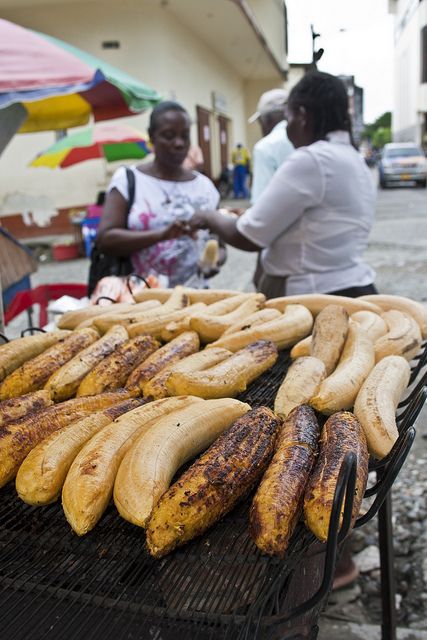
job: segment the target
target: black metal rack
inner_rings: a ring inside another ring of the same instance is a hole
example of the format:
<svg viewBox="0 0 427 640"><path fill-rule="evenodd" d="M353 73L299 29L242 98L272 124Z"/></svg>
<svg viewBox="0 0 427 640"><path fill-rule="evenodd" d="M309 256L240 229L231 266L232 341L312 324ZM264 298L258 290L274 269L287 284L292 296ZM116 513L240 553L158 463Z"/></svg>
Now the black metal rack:
<svg viewBox="0 0 427 640"><path fill-rule="evenodd" d="M120 519L112 505L91 533L81 539L72 533L58 504L40 508L32 507L19 501L12 485L0 490L0 636L13 640L65 639L106 640L193 640L316 639L318 614L326 604L332 583L337 547L348 532L355 475L355 462L351 455L344 462L337 486L328 542L323 546L299 523L284 561L262 555L248 535L248 499L203 536L160 561L153 560L145 551L145 536L142 530ZM385 614L384 639L393 640L394 623L393 573L389 492L415 437L413 424L426 398L427 373L421 374L427 360L427 348L423 349L415 371L413 388L399 408L399 438L386 460L371 464L379 479L365 496L376 496L368 512L357 520L356 526L361 526L380 511L384 535L380 536L383 602ZM254 406L273 405L275 395L290 362L289 353L282 352L276 365L255 382L241 397ZM338 533L338 518L346 495L343 526Z"/></svg>

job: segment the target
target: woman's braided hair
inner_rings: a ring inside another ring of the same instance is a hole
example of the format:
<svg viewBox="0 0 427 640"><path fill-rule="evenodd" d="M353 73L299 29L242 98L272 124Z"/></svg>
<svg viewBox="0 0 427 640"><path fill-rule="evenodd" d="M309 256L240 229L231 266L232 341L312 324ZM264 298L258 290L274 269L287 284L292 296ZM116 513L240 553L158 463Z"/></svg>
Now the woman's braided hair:
<svg viewBox="0 0 427 640"><path fill-rule="evenodd" d="M348 97L344 83L338 78L327 73L317 71L313 71L306 74L294 87L289 95L288 104L291 109L295 110L299 107L304 107L311 116L313 124L313 133L316 140L324 140L329 132L337 130L344 130L348 132L353 144L351 119L348 109Z"/></svg>

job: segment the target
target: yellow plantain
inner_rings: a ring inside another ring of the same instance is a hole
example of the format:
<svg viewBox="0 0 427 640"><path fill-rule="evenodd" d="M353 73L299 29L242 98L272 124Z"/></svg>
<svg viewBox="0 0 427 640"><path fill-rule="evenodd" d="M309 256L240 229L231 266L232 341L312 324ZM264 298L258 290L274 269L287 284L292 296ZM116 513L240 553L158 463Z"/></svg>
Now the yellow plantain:
<svg viewBox="0 0 427 640"><path fill-rule="evenodd" d="M202 312L194 314L190 320L190 325L193 330L197 331L200 337L203 342L211 342L218 339L224 332L228 328L236 322L243 320L253 313L261 308L265 301L265 296L262 294L255 294L246 300L234 310L222 315L214 315Z"/></svg>
<svg viewBox="0 0 427 640"><path fill-rule="evenodd" d="M365 330L373 342L387 333L388 329L384 319L379 315L370 311L358 311L350 315L350 320L359 324L361 328Z"/></svg>
<svg viewBox="0 0 427 640"><path fill-rule="evenodd" d="M166 383L171 373L185 373L193 371L202 371L215 365L225 360L232 355L232 352L220 348L200 351L186 357L171 365L166 367L142 386L144 397L148 398L159 399L168 396Z"/></svg>
<svg viewBox="0 0 427 640"><path fill-rule="evenodd" d="M402 356L387 356L377 363L363 384L357 396L354 407L354 412L361 424L366 436L370 453L380 459L389 453L398 436L395 413L398 404L409 382L410 376L410 368L408 363Z"/></svg>
<svg viewBox="0 0 427 640"><path fill-rule="evenodd" d="M167 391L171 395L179 395L188 394L208 399L217 398L232 397L245 390L250 383L275 364L278 355L276 346L271 341L260 340L247 346L220 363L203 371L185 372L172 372L166 382Z"/></svg>
<svg viewBox="0 0 427 640"><path fill-rule="evenodd" d="M330 304L336 304L345 308L349 314L361 310L368 310L377 313L381 313L380 307L362 297L356 298L351 298L344 296L338 296L330 294L301 294L270 299L266 303L266 308L275 308L283 312L288 305L300 304L305 306L315 316L326 306Z"/></svg>
<svg viewBox="0 0 427 640"><path fill-rule="evenodd" d="M119 392L103 394L99 396L75 399L44 409L13 423L9 423L0 428L0 488L15 476L21 463L31 450L42 440L53 432L69 423L80 419L96 411L120 402L129 396L128 392L123 390Z"/></svg>
<svg viewBox="0 0 427 640"><path fill-rule="evenodd" d="M347 339L338 365L334 372L322 382L317 393L310 401L310 405L320 412L329 415L337 411L351 408L363 383L373 368L375 363L374 347L372 342L364 330L355 323L351 323L349 327Z"/></svg>
<svg viewBox="0 0 427 640"><path fill-rule="evenodd" d="M145 527L153 508L163 493L167 490L174 475L183 464L205 449L238 418L242 416L250 410L250 405L228 398L196 403L159 420L147 431L136 439L132 447L123 459L116 478L114 488L114 502L121 516L136 525Z"/></svg>
<svg viewBox="0 0 427 640"><path fill-rule="evenodd" d="M420 327L423 338L427 338L427 310L425 306L419 302L406 297L392 295L378 294L380 295L363 296L357 299L371 302L380 307L382 311L388 311L392 309L398 310L406 313L412 316L417 322Z"/></svg>
<svg viewBox="0 0 427 640"><path fill-rule="evenodd" d="M275 343L278 349L288 348L310 333L313 323L313 317L309 310L302 305L295 304L287 307L285 313L278 318L229 335L223 336L207 346L222 347L232 351L236 351L257 340L270 340Z"/></svg>
<svg viewBox="0 0 427 640"><path fill-rule="evenodd" d="M276 395L274 406L274 411L281 416L287 417L292 410L299 405L307 403L316 395L321 383L326 377L326 369L324 363L320 360L311 356L297 358L289 368L281 385Z"/></svg>
<svg viewBox="0 0 427 640"><path fill-rule="evenodd" d="M123 458L134 442L136 437L152 427L158 419L192 403L201 401L195 398L183 397L179 398L168 398L153 402L137 408L116 419L91 438L81 450L73 461L64 483L62 494L62 503L65 515L73 530L79 535L83 535L93 528L102 515L112 495L114 483L118 469Z"/></svg>
<svg viewBox="0 0 427 640"><path fill-rule="evenodd" d="M388 328L388 332L384 335L376 340L374 344L376 361L380 361L384 357L390 355L401 355L410 362L417 353L421 346L422 340L421 331L419 326L415 319L408 313L393 309L383 313L382 317Z"/></svg>
<svg viewBox="0 0 427 640"><path fill-rule="evenodd" d="M60 495L66 476L71 465L77 455L87 441L116 418L140 405L143 400L129 399L115 405L105 408L79 420L70 423L54 432L39 443L27 456L19 468L16 478L16 490L21 499L28 504L39 505L45 505L57 500Z"/></svg>

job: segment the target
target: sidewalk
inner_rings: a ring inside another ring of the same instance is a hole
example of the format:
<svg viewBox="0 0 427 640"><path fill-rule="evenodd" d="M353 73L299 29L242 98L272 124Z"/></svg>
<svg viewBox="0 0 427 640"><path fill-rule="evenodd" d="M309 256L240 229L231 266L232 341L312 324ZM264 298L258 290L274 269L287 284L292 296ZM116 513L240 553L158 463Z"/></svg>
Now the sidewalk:
<svg viewBox="0 0 427 640"><path fill-rule="evenodd" d="M322 618L320 625L320 632L317 640L388 640L381 637L381 629L379 626L332 621ZM397 636L397 640L427 640L427 631L421 631L406 629L398 629Z"/></svg>

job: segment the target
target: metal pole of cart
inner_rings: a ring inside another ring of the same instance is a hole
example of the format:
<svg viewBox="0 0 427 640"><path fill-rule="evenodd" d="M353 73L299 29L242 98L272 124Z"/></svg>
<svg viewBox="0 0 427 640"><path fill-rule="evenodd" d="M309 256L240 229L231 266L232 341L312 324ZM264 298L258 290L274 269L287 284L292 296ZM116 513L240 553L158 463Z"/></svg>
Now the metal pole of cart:
<svg viewBox="0 0 427 640"><path fill-rule="evenodd" d="M378 525L381 581L382 619L382 640L396 640L396 612L395 601L396 585L394 563L393 532L392 517L392 503L391 492L390 490L378 512ZM377 478L379 481L383 474L383 470L377 470Z"/></svg>

